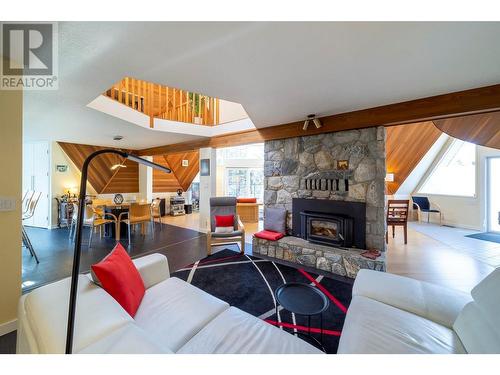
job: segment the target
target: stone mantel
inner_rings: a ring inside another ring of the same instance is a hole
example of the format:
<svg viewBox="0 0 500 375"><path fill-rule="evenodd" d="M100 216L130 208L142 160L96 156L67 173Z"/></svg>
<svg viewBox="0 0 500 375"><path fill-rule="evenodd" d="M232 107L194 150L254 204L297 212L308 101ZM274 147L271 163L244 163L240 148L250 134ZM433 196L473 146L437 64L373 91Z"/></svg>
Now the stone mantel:
<svg viewBox="0 0 500 375"><path fill-rule="evenodd" d="M386 261L384 253L375 260L368 259L360 255L363 250L355 249L344 249L321 245L312 243L300 238L292 236L287 236L277 241L270 241L253 237L252 252L257 256L262 255L323 270L334 274L351 278L355 278L359 269L370 269L380 271L386 271Z"/></svg>

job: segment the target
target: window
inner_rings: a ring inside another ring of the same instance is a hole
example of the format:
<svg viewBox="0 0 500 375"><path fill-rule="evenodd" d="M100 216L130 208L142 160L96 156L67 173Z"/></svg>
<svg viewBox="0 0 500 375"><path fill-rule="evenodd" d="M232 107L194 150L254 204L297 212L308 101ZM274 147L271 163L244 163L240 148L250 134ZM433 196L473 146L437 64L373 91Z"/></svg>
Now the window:
<svg viewBox="0 0 500 375"><path fill-rule="evenodd" d="M228 196L241 197L251 197L256 198L261 203L263 196L263 168L227 168L226 189L226 193Z"/></svg>
<svg viewBox="0 0 500 375"><path fill-rule="evenodd" d="M450 195L461 196L475 196L475 181L476 173L475 169L476 159L476 148L474 144L458 140L454 140L424 182L419 190L419 193L428 194Z"/></svg>
<svg viewBox="0 0 500 375"><path fill-rule="evenodd" d="M263 160L264 156L264 144L262 143L240 146L217 149L217 161L218 165L222 165L229 160Z"/></svg>

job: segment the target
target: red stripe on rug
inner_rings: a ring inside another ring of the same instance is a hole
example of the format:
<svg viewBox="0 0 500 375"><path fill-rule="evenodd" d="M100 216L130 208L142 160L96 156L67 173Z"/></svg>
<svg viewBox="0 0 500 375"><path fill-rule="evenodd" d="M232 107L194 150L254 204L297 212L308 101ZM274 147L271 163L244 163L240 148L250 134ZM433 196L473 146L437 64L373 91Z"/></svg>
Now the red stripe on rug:
<svg viewBox="0 0 500 375"><path fill-rule="evenodd" d="M312 276L302 269L298 269L298 271L302 274L309 280L312 282L336 305L342 312L347 313L347 308L337 299L325 288L315 280Z"/></svg>
<svg viewBox="0 0 500 375"><path fill-rule="evenodd" d="M307 327L306 326L296 325L288 323L282 322L278 322L271 320L265 319L264 321L272 325L279 326L286 328L295 329L302 331L309 331ZM341 335L341 331L323 329L323 334L331 335L335 336L339 336ZM313 333L321 333L321 329L317 328L311 327L310 332Z"/></svg>

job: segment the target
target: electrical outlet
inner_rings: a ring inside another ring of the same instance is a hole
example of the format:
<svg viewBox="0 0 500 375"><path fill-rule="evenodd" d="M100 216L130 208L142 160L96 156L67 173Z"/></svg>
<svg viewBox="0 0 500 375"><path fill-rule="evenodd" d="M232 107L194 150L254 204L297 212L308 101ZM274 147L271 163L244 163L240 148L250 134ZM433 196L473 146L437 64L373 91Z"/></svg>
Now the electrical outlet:
<svg viewBox="0 0 500 375"><path fill-rule="evenodd" d="M11 197L0 197L0 211L13 211L15 210L16 202L15 198Z"/></svg>

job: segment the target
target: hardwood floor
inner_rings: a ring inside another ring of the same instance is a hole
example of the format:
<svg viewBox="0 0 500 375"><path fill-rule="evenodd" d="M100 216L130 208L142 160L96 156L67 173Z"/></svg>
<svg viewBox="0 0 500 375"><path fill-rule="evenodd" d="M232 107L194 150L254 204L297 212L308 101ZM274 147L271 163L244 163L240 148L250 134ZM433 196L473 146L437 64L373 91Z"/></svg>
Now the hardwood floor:
<svg viewBox="0 0 500 375"><path fill-rule="evenodd" d="M448 243L443 242L443 235L440 241L423 232L421 225L409 222L408 235L408 245L404 244L402 229L396 229L396 236L393 240L390 234L387 255L387 271L393 273L463 291L468 292L495 268L493 266L482 261L478 257L486 254L489 244L485 244L486 241L477 240L468 247L469 251L464 251L462 244L472 239L463 237L462 230L454 228L440 227L436 225L428 225L439 232L447 232L447 238L454 238L454 242L447 241ZM500 254L500 246L494 252Z"/></svg>

